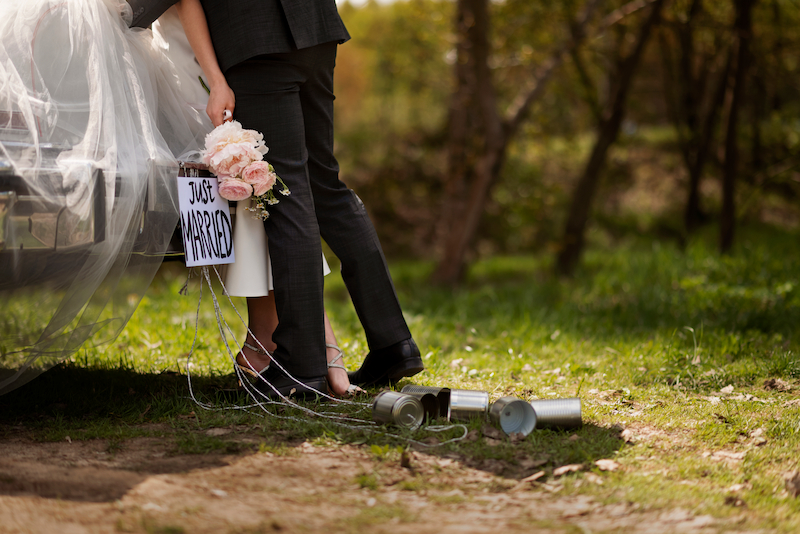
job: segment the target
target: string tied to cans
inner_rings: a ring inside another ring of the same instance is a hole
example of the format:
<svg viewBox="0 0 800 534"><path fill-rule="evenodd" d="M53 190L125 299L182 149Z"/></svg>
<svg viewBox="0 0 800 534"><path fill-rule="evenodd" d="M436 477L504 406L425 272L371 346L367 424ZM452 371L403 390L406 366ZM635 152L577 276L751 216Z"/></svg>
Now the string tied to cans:
<svg viewBox="0 0 800 534"><path fill-rule="evenodd" d="M228 336L235 338L233 331L224 316L217 296L214 290L208 266L204 266L200 268L200 287L195 319L195 331L192 345L187 357L186 368L189 393L191 398L196 405L205 410L236 410L258 415L312 424L333 424L337 426L366 433L394 438L424 448L436 447L460 441L466 438L468 431L466 425L453 423L425 426L424 431L438 433L461 430L460 435L435 443L428 443L388 432L378 426L376 421L329 411L318 411L297 403L282 394L268 382L263 382L275 392L279 398L274 400L250 383L237 365L233 365L239 380L252 402L244 405L235 404L226 406L219 406L198 400L192 384L191 363L197 343L201 306L203 298L203 286L207 284L213 305L217 324L221 338L231 362L235 364L236 354L229 345ZM325 392L313 390L319 397L335 404L348 405L356 408L356 414L368 409L375 404L334 397ZM236 315L262 350L267 350L252 332L227 291L216 266L211 266L216 278ZM276 406L292 407L303 413L306 417L302 418L290 415L280 415L269 408ZM277 360L273 359L270 365L274 365L292 379L299 383ZM403 427L416 429L421 426L399 425ZM183 295L189 280L181 291ZM189 278L193 275L190 269Z"/></svg>
<svg viewBox="0 0 800 534"><path fill-rule="evenodd" d="M232 365L251 402L245 405L217 406L198 400L192 385L191 360L197 343L204 282L208 287L220 335L231 362L235 363L236 355L229 344L228 335L235 336L223 313L212 283L208 267L200 267L200 288L196 313L194 338L187 358L186 369L190 397L201 408L207 410L238 410L279 419L315 424L332 424L349 429L398 439L425 448L436 447L464 440L469 432L465 423L477 418L488 418L509 435L518 434L526 436L537 428L576 428L582 425L580 398L534 400L529 402L510 396L502 397L490 404L489 392L407 384L400 392L384 390L371 403L333 397L326 392L316 391L318 396L335 404L349 405L356 408L355 415L371 408L372 420L330 411L318 411L297 403L264 381L279 397L275 401L248 381L238 366ZM440 442L430 443L387 432L377 425L392 425L409 430L419 430L427 420L424 431L435 433L460 430L462 434ZM237 317L262 350L267 350L253 334L228 293L216 266L211 266L217 280ZM269 409L275 406L286 406L296 409L306 415L303 419L290 415L280 415ZM275 365L288 376L299 383L277 360L273 359L270 365ZM429 423L444 419L446 424L434 425Z"/></svg>

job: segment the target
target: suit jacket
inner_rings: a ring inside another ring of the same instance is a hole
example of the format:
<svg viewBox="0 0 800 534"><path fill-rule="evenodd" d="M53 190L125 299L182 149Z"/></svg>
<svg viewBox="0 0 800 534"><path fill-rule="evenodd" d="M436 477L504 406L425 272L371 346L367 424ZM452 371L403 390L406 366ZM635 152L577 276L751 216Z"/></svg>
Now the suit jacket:
<svg viewBox="0 0 800 534"><path fill-rule="evenodd" d="M127 0L132 9L133 15L133 20L130 27L137 27L144 28L149 26L161 15L168 9L178 1L176 0Z"/></svg>
<svg viewBox="0 0 800 534"><path fill-rule="evenodd" d="M205 13L218 61L223 72L235 64L262 54L283 53L334 41L341 43L351 38L338 13L335 0L201 0Z"/></svg>

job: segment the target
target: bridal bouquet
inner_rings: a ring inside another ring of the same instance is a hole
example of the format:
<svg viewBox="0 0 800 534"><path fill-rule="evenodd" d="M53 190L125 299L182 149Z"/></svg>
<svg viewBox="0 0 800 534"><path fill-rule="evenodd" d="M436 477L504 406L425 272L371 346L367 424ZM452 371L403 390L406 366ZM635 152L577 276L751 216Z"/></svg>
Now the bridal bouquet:
<svg viewBox="0 0 800 534"><path fill-rule="evenodd" d="M228 200L239 201L253 197L255 201L255 208L246 208L254 213L255 218L265 220L270 216L267 207L279 203L272 188L278 181L283 186L279 192L285 196L290 194L288 187L276 174L273 167L263 159L268 150L263 139L263 135L255 130L243 129L240 123L236 121L222 123L205 137L205 150L201 152L203 162L218 179L220 196Z"/></svg>

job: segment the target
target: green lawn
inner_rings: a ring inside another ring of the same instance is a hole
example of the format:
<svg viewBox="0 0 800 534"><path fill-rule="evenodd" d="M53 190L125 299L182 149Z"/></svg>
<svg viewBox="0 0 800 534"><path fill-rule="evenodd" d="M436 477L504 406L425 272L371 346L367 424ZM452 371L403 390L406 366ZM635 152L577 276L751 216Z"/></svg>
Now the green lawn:
<svg viewBox="0 0 800 534"><path fill-rule="evenodd" d="M577 431L537 430L521 443L480 438L481 422L470 423L471 439L431 449L432 454L456 454L465 462L513 480L545 470L540 482L564 492L589 494L604 502L633 502L649 508L677 507L721 517L742 515L742 528L767 528L794 533L800 526L800 500L785 491L783 475L800 469L800 340L794 331L800 322L800 253L797 235L764 228L741 230L734 254L723 258L715 253L712 234L695 239L683 251L670 244L634 240L617 243L611 250L590 249L575 280L557 280L550 275L550 257L499 257L476 263L460 290L433 287L426 281L434 265L424 262L391 262L392 270L409 324L428 367L413 383L490 391L492 398L512 394L525 399L581 396L585 426ZM284 450L286 444L310 438L327 444L363 443L379 455L389 455L408 442L401 438L343 427L327 420L288 420L231 410L201 411L188 397L185 374L187 358L194 337L199 285L194 277L189 296L178 295L187 271L176 264L165 264L124 333L109 350L82 349L72 363L50 371L32 383L0 399L2 423L26 424L43 440L107 438L112 444L149 431L141 423L166 421L178 434L181 451L232 450L224 439L193 435L192 430L244 422L261 427L267 450ZM231 390L230 367L206 289L200 311L196 345L191 364L200 397L221 407L247 401ZM337 270L326 279L326 304L350 368L355 368L367 350L364 337ZM461 435L457 428L440 435L424 431L399 433L406 438L443 440ZM222 309L240 341L244 332L229 305ZM370 411L349 407L324 407L368 419ZM560 477L552 474L556 467L581 463L581 469ZM603 472L593 462L613 458L619 468ZM244 302L234 300L244 314Z"/></svg>

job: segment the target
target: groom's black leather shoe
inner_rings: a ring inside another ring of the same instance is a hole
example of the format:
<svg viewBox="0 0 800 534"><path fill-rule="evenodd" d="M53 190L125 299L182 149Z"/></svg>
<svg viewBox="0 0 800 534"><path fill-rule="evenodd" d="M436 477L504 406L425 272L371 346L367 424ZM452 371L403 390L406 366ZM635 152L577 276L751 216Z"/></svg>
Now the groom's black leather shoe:
<svg viewBox="0 0 800 534"><path fill-rule="evenodd" d="M260 378L252 384L256 387L256 389L271 399L278 400L281 398L278 392L285 397L304 399L313 399L319 396L319 393L329 394L328 382L325 376L310 378L299 378L295 381L282 371L273 362L267 370L262 372Z"/></svg>
<svg viewBox="0 0 800 534"><path fill-rule="evenodd" d="M364 387L381 387L389 385L405 377L410 377L425 369L417 346L413 339L411 338L382 349L372 350L367 355L361 368L348 374L351 383Z"/></svg>

